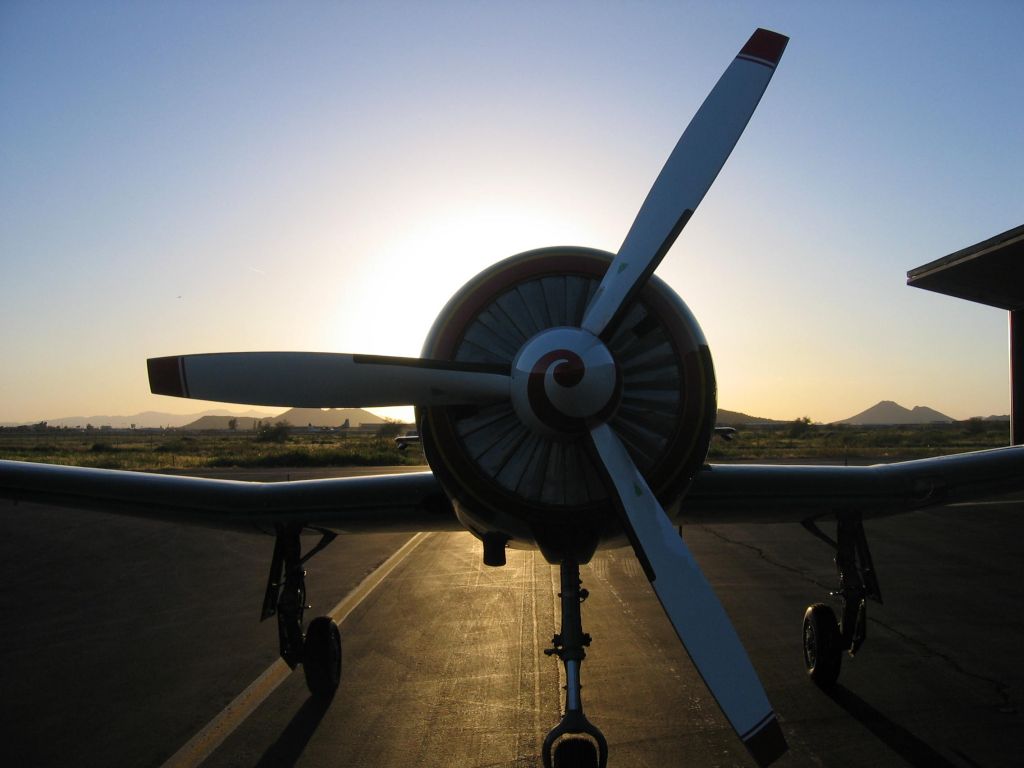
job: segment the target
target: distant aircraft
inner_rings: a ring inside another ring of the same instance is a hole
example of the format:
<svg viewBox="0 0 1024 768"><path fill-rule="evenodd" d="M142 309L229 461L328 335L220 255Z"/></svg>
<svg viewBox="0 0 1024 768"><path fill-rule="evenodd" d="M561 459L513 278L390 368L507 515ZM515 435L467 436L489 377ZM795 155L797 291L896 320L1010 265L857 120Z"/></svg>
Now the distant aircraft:
<svg viewBox="0 0 1024 768"><path fill-rule="evenodd" d="M406 451L411 446L420 444L420 438L418 432L411 432L393 439L399 451Z"/></svg>
<svg viewBox="0 0 1024 768"><path fill-rule="evenodd" d="M323 616L304 625L305 588L303 563L338 533L467 529L482 542L484 564L503 566L506 547L537 547L561 572L561 629L551 650L564 664L567 680L565 714L543 742L543 765L606 765L608 742L582 711L580 673L590 639L582 630L580 569L599 548L631 545L672 625L725 716L759 765L769 765L786 750L786 742L761 683L726 613L674 525L680 522L800 522L836 547L840 619L823 603L809 607L804 618L803 649L811 680L824 687L836 682L843 652L855 653L865 639L866 599L881 598L862 519L1024 488L1024 448L1008 448L872 467L706 465L716 414L716 385L709 348L688 306L653 272L692 215L729 156L773 75L789 38L758 28L723 74L667 160L617 254L569 246L520 253L487 269L458 291L434 322L420 358L289 352L204 354L149 359L148 370L153 393L236 403L323 408L414 405L421 444L432 471L413 474L261 484L0 461L0 495L154 518L186 524L259 531L276 536L262 616L277 615L281 656L292 667L302 664L311 694L330 698L340 682L341 648L338 626ZM322 533L322 542L304 555L299 541L302 531ZM838 520L835 541L816 527L825 517Z"/></svg>

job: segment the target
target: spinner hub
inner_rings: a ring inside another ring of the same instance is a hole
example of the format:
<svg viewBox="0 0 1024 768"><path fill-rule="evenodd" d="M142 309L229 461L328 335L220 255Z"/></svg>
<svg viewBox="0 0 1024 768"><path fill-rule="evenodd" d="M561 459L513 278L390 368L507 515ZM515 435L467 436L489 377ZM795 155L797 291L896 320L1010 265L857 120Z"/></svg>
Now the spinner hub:
<svg viewBox="0 0 1024 768"><path fill-rule="evenodd" d="M606 345L589 331L572 327L557 327L541 331L524 344L513 361L511 372L511 390L512 406L521 421L535 433L554 438L576 436L589 425L606 420L616 407L621 390L621 380L614 358Z"/></svg>

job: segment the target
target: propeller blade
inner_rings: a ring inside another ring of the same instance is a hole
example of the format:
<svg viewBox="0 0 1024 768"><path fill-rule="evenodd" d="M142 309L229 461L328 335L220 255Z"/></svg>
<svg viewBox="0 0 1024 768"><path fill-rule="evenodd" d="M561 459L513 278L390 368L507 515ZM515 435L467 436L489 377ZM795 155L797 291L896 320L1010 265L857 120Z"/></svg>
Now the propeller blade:
<svg viewBox="0 0 1024 768"><path fill-rule="evenodd" d="M705 195L732 151L769 83L788 41L788 37L758 28L726 70L687 127L656 180L625 239L585 312L581 327L599 336L616 321L631 299L654 271Z"/></svg>
<svg viewBox="0 0 1024 768"><path fill-rule="evenodd" d="M725 611L683 540L671 523L622 443L606 423L591 429L591 438L621 503L626 529L640 562L676 632L704 681L734 729L759 765L767 766L787 750L785 739L759 679Z"/></svg>
<svg viewBox="0 0 1024 768"><path fill-rule="evenodd" d="M156 394L215 401L270 406L328 408L335 407L373 407L397 405L433 406L490 403L509 398L509 370L503 366L424 359L336 353L286 352L249 352L187 355L154 358L147 361L151 391Z"/></svg>

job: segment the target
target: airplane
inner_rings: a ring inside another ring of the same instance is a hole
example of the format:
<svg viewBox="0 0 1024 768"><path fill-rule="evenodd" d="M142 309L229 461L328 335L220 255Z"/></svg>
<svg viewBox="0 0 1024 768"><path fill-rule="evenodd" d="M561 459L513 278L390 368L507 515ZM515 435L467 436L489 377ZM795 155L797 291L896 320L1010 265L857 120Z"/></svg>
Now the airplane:
<svg viewBox="0 0 1024 768"><path fill-rule="evenodd" d="M734 148L775 72L789 38L758 28L731 62L674 147L617 253L563 246L529 251L498 262L461 287L435 320L419 358L312 352L217 353L153 358L147 361L151 391L161 395L255 405L328 408L414 405L419 438L430 472L265 484L0 461L0 496L151 518L187 525L258 532L276 537L261 618L277 617L280 655L291 668L302 666L311 695L329 700L339 688L342 640L336 622L322 615L306 624L305 563L339 534L467 530L480 540L484 565L504 565L507 548L537 548L560 573L561 628L547 652L565 665L565 713L544 739L542 753L544 767L607 766L608 741L582 710L581 671L591 639L582 629L581 604L586 598L578 570L601 548L631 546L674 630L731 726L758 766L770 765L787 750L784 734L739 636L676 526L691 522L798 522L836 549L838 617L824 602L809 606L803 620L803 651L809 678L824 689L836 683L844 653L853 656L866 640L867 601L882 599L862 520L1024 489L1024 446L866 467L713 465L705 461L716 429L716 383L710 350L695 318L678 294L653 273L686 225ZM301 551L303 532L322 537L308 552ZM818 524L835 519L834 540Z"/></svg>
<svg viewBox="0 0 1024 768"><path fill-rule="evenodd" d="M394 441L399 451L407 451L411 446L420 444L420 439L417 432L414 431L394 438Z"/></svg>

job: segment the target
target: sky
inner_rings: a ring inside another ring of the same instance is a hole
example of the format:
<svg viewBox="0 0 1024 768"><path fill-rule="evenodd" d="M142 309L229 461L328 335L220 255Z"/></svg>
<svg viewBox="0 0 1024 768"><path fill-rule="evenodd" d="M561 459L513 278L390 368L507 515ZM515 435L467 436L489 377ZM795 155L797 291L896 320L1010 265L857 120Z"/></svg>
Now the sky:
<svg viewBox="0 0 1024 768"><path fill-rule="evenodd" d="M787 34L792 40L759 107L719 178L656 273L688 302L712 347L721 407L776 419L842 420L883 399L933 407L955 418L1009 413L1006 313L906 286L906 271L1024 223L1024 52L1019 43L1024 7L1020 2L589 2L585 3L77 2L6 0L0 11L0 423L153 410L187 414L215 405L149 394L146 357L218 351L307 350L418 356L426 332L448 298L473 275L506 256L545 245L581 245L616 251L659 170L694 112L755 27Z"/></svg>

